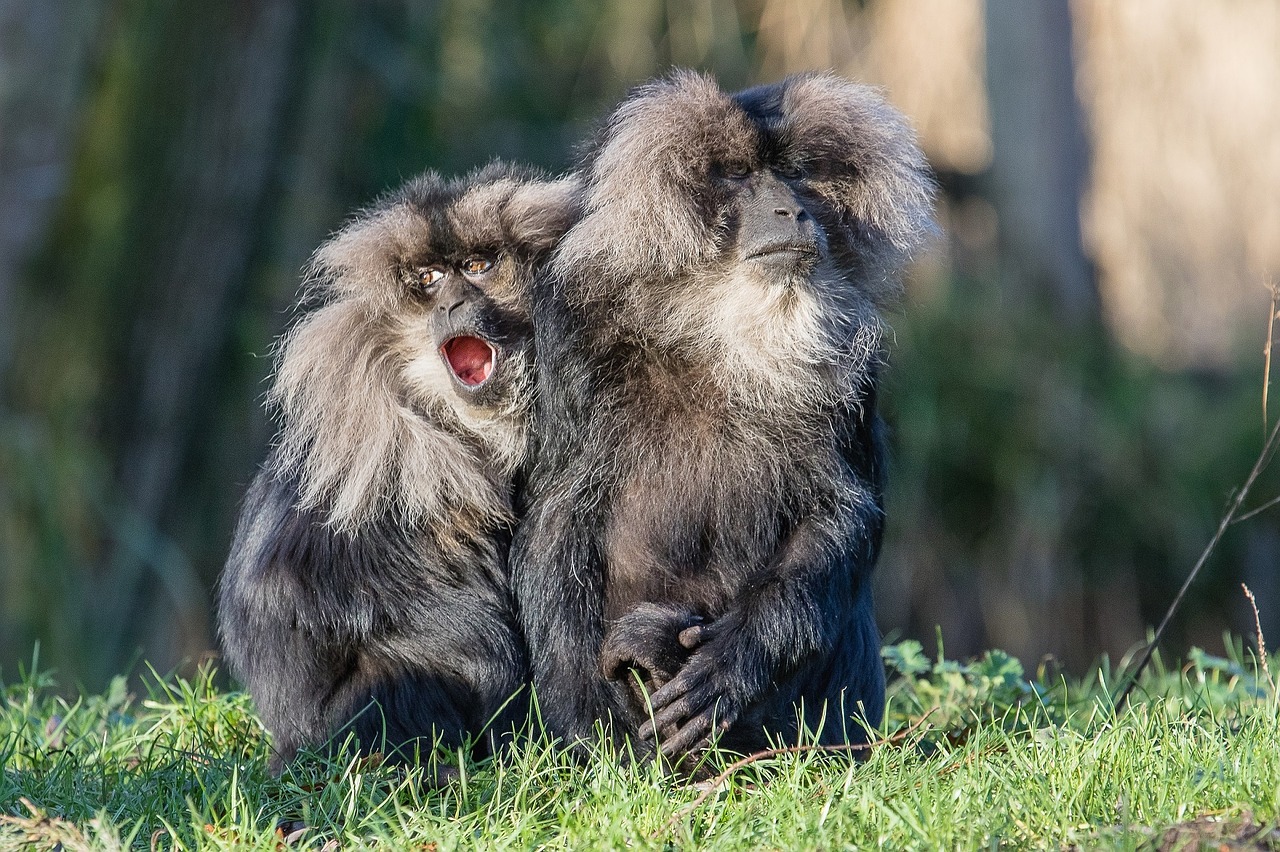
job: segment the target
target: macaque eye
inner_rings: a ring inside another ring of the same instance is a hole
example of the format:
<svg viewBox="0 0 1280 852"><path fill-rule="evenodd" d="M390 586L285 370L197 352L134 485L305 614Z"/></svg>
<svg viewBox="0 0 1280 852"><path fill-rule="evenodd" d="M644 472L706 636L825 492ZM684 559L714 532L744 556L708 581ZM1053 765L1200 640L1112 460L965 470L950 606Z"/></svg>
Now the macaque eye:
<svg viewBox="0 0 1280 852"><path fill-rule="evenodd" d="M784 179L793 180L799 180L804 178L808 175L802 165L794 164L784 164L776 169L777 174Z"/></svg>
<svg viewBox="0 0 1280 852"><path fill-rule="evenodd" d="M746 163L729 163L724 166L722 171L725 177L730 179L739 180L746 178L751 174L751 169Z"/></svg>
<svg viewBox="0 0 1280 852"><path fill-rule="evenodd" d="M430 286L435 284L441 280L445 275L444 271L438 267L419 268L416 272L416 279L418 283L424 286Z"/></svg>
<svg viewBox="0 0 1280 852"><path fill-rule="evenodd" d="M464 274L471 275L481 275L491 270L493 266L493 262L489 258L481 257L472 257L464 261L461 268Z"/></svg>

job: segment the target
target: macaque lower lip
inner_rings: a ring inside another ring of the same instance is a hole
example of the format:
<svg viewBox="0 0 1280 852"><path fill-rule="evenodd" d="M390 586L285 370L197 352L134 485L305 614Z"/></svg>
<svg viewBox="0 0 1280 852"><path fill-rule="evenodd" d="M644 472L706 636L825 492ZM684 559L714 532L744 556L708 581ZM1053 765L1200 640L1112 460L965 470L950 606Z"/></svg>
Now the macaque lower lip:
<svg viewBox="0 0 1280 852"><path fill-rule="evenodd" d="M491 378L495 368L497 359L497 349L490 343L482 338L471 335L459 335L446 340L439 349L454 378L468 389L477 389Z"/></svg>
<svg viewBox="0 0 1280 852"><path fill-rule="evenodd" d="M767 245L753 251L747 255L746 260L759 260L767 262L784 260L788 257L798 260L809 260L818 257L818 246L812 242L784 242Z"/></svg>

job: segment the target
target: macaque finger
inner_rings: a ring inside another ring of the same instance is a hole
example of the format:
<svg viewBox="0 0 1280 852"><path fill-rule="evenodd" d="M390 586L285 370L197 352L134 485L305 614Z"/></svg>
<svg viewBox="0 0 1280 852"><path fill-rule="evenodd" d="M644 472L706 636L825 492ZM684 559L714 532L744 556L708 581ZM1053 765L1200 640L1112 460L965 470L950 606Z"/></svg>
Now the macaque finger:
<svg viewBox="0 0 1280 852"><path fill-rule="evenodd" d="M709 626L702 624L697 624L681 631L678 636L678 640L681 646L688 650L694 650L700 646L706 639L710 630Z"/></svg>

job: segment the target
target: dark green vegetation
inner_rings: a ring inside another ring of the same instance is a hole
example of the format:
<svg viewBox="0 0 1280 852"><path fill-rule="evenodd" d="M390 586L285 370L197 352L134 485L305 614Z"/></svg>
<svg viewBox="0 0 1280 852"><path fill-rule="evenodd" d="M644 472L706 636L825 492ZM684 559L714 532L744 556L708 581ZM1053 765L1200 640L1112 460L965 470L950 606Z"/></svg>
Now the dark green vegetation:
<svg viewBox="0 0 1280 852"><path fill-rule="evenodd" d="M106 693L69 701L55 696L49 677L36 673L4 687L0 723L0 849L61 846L65 849L276 848L286 834L300 848L354 848L380 842L393 849L512 848L756 848L979 848L996 845L1097 848L1197 848L1197 844L1252 843L1228 848L1280 848L1280 714L1274 689L1237 641L1224 659L1195 650L1181 669L1153 668L1128 711L1117 718L1109 702L1110 672L1105 665L1082 681L1066 681L1046 667L1028 676L1016 659L996 651L968 664L927 659L916 642L888 647L885 658L898 676L891 687L888 743L875 747L863 763L844 755L790 754L740 767L711 792L662 777L650 767L621 768L607 755L580 769L542 743L526 744L502 760L462 765L462 779L438 791L422 783L420 772L406 774L353 759L309 760L277 780L265 773L266 744L246 696L217 692L207 671L192 681L150 678L145 698L131 696L119 678Z"/></svg>
<svg viewBox="0 0 1280 852"><path fill-rule="evenodd" d="M976 648L1001 647L1030 659L1050 651L1078 674L1102 651L1118 657L1143 637L1142 625L1157 625L1258 456L1268 431L1262 416L1263 361L1260 356L1234 372L1171 372L1118 347L1100 326L1066 327L1046 313L1014 305L990 280L964 279L946 283L941 294L912 296L899 317L891 317L896 341L886 380L885 408L894 447L887 504L889 540L877 571L881 625L928 637L935 624L962 655ZM1208 645L1230 624L1239 632L1253 632L1253 616L1238 584L1246 581L1258 595L1264 634L1280 633L1280 610L1275 606L1279 508L1230 527L1175 619L1166 648ZM1280 493L1280 466L1271 464L1256 483L1244 508L1259 507ZM1278 413L1273 399L1270 425Z"/></svg>

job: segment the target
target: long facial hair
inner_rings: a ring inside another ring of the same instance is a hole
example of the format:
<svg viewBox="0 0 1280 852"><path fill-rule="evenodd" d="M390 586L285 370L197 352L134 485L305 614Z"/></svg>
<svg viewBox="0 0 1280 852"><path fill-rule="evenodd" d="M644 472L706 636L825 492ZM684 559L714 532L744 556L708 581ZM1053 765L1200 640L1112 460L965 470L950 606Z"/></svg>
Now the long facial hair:
<svg viewBox="0 0 1280 852"><path fill-rule="evenodd" d="M808 407L847 399L879 361L884 348L882 313L900 298L899 269L933 233L932 181L909 126L875 91L828 74L799 75L770 90L766 99L753 89L731 97L706 76L678 71L669 78L643 86L615 113L591 158L584 219L565 236L553 267L569 302L609 305L608 323L650 345L693 355L709 365L718 384L747 405ZM821 225L820 260L793 280L768 280L745 270L733 252L734 210L720 200L711 175L725 164L757 162L769 154L762 144L796 152L792 160L806 205Z"/></svg>
<svg viewBox="0 0 1280 852"><path fill-rule="evenodd" d="M282 421L277 443L277 474L297 477L301 507L323 510L329 524L349 532L388 512L405 524L458 519L459 514L510 520L509 480L524 458L526 415L532 392L532 360L529 346L512 347L503 353L500 393L477 404L459 394L435 344L427 314L405 299L404 268L439 225L404 197L360 214L318 250L311 262L303 299L308 309L278 345L276 379L269 396ZM506 311L527 315L528 259L547 252L576 210L577 185L570 180L534 182L492 167L470 179L474 184L451 200L446 225L482 245L504 247L500 285L485 294Z"/></svg>

